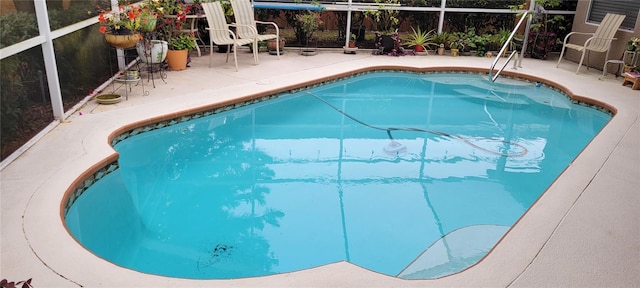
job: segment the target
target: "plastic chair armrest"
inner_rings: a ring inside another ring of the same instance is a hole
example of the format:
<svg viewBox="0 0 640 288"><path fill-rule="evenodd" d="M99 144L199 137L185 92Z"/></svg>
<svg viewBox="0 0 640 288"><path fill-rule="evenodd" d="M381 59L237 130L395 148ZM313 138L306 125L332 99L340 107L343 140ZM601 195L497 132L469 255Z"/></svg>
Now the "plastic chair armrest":
<svg viewBox="0 0 640 288"><path fill-rule="evenodd" d="M279 31L279 28L275 22L258 21L255 21L256 24L266 25L270 25L275 26L273 27L277 30L275 31Z"/></svg>
<svg viewBox="0 0 640 288"><path fill-rule="evenodd" d="M594 33L584 32L569 32L565 37L563 43L563 45L567 43L569 39L570 36L575 35L594 35Z"/></svg>
<svg viewBox="0 0 640 288"><path fill-rule="evenodd" d="M259 35L257 30L256 27L252 26L253 25L249 25L233 23L228 25L235 27L241 27L248 28L251 32L251 38L254 38L258 36L256 35Z"/></svg>

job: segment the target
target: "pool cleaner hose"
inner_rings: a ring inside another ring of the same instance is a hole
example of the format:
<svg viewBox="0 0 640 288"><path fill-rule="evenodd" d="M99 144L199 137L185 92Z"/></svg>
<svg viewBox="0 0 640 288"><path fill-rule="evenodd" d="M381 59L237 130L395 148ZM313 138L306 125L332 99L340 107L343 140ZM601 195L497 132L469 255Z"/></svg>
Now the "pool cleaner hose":
<svg viewBox="0 0 640 288"><path fill-rule="evenodd" d="M524 146L514 142L501 140L502 139L482 137L484 139L503 143L510 146L515 146L521 149L521 153L503 153L490 150L473 143L463 136L451 134L444 132L412 127L382 127L369 124L356 118L330 103L321 97L310 92L306 91L307 94L319 100L338 112L352 120L364 126L378 130L386 131L390 140L394 140L391 131L409 131L429 133L459 140L477 149L496 155L510 157L521 157L527 154L528 150Z"/></svg>

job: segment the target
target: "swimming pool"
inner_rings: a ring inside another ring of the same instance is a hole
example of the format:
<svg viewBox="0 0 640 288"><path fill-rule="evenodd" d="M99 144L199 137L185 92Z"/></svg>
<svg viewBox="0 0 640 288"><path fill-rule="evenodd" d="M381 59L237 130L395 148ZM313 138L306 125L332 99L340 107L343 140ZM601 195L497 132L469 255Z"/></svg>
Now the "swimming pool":
<svg viewBox="0 0 640 288"><path fill-rule="evenodd" d="M604 112L571 103L565 96L534 83L507 80L494 84L475 74L420 74L397 72L378 72L342 80L245 107L145 127L115 141L121 159L72 203L65 215L68 228L83 245L101 257L125 267L149 273L188 278L236 278L294 271L344 260L384 274L406 278L435 278L462 270L482 258L611 117ZM210 222L192 225L205 218ZM201 182L215 182L209 187ZM161 138L165 134L175 139Z"/></svg>

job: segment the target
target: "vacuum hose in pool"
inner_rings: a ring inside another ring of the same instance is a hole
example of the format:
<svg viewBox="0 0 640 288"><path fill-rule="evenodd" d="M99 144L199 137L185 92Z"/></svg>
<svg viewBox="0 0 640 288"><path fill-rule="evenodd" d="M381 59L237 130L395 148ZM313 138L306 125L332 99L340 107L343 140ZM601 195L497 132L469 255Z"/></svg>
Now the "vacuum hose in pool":
<svg viewBox="0 0 640 288"><path fill-rule="evenodd" d="M455 135L444 132L412 127L382 127L369 124L358 119L350 115L339 108L333 105L321 97L310 92L305 92L308 94L321 101L333 109L352 120L364 126L378 130L386 131L390 140L394 140L391 131L406 131L423 132L446 137L457 139L475 148L495 155L511 157L520 157L526 155L528 151L524 146L510 141L506 141L494 138L490 138L482 137L485 139L502 142L506 144L519 147L522 151L519 153L506 153L496 152L479 146L471 142L467 138L457 135Z"/></svg>

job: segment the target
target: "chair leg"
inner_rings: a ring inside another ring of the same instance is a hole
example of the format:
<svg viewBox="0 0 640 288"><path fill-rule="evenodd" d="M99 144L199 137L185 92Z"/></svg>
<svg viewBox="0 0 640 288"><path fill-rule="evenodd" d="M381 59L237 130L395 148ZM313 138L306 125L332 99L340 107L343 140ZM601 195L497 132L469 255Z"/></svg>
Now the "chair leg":
<svg viewBox="0 0 640 288"><path fill-rule="evenodd" d="M197 51L198 57L201 57L201 51L199 46L196 40L193 41L196 47Z"/></svg>
<svg viewBox="0 0 640 288"><path fill-rule="evenodd" d="M558 68L560 64L563 57L564 53L566 49L563 45L560 56L557 63L556 68Z"/></svg>
<svg viewBox="0 0 640 288"><path fill-rule="evenodd" d="M238 70L237 53L238 47L235 43L233 46L234 49L233 53L234 59L236 70L236 72L240 71Z"/></svg>
<svg viewBox="0 0 640 288"><path fill-rule="evenodd" d="M256 65L260 64L258 62L258 55L257 53L259 48L258 47L258 41L256 40L254 40L253 44L252 42L253 48L254 64Z"/></svg>
<svg viewBox="0 0 640 288"><path fill-rule="evenodd" d="M605 66L606 64L606 63L608 60L610 50L610 46L609 48L606 52L605 56L604 60L605 58Z"/></svg>
<svg viewBox="0 0 640 288"><path fill-rule="evenodd" d="M582 51L582 55L577 69L576 71L576 75L578 74L581 67L583 63L586 52L587 52L586 49Z"/></svg>
<svg viewBox="0 0 640 288"><path fill-rule="evenodd" d="M259 64L259 54L258 56L259 51L255 49L254 48L254 53L255 63L258 64ZM259 50L259 47L258 48Z"/></svg>
<svg viewBox="0 0 640 288"><path fill-rule="evenodd" d="M276 51L278 60L280 60L280 53L281 55L280 51L279 42L280 44L279 30L277 30L276 33Z"/></svg>
<svg viewBox="0 0 640 288"><path fill-rule="evenodd" d="M586 52L586 60L587 60L585 65L587 70L589 70L590 56L590 51L586 51L585 54Z"/></svg>
<svg viewBox="0 0 640 288"><path fill-rule="evenodd" d="M607 69L607 65L608 63L606 59L605 58L605 63L602 70L603 71L602 76L599 77L599 80L602 80L606 75Z"/></svg>
<svg viewBox="0 0 640 288"><path fill-rule="evenodd" d="M211 49L209 59L209 67L211 67L213 55L213 49ZM214 42L210 41L210 47L213 47L213 43ZM211 36L210 38L212 38Z"/></svg>

